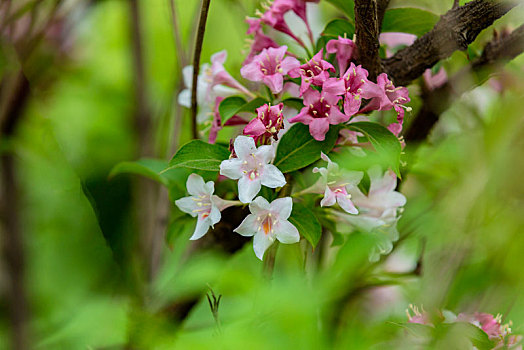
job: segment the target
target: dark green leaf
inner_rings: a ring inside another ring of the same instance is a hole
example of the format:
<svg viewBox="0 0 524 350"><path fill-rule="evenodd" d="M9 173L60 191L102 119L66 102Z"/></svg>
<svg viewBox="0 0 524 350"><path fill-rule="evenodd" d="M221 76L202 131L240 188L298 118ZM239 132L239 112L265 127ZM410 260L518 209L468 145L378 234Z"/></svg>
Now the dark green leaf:
<svg viewBox="0 0 524 350"><path fill-rule="evenodd" d="M251 112L255 113L256 108L258 108L268 102L262 98L258 97L248 102L243 98L239 96L232 96L225 99L220 103L219 108L219 112L223 123L230 118L236 114L240 112Z"/></svg>
<svg viewBox="0 0 524 350"><path fill-rule="evenodd" d="M286 106L296 109L298 111L300 111L304 106L303 100L299 98L289 98L282 101Z"/></svg>
<svg viewBox="0 0 524 350"><path fill-rule="evenodd" d="M162 171L168 166L168 162L164 160L152 159L142 159L135 161L130 161L122 162L116 165L111 171L109 175L109 179L119 174L134 174L144 176L151 179L164 185L168 185L168 178L159 174Z"/></svg>
<svg viewBox="0 0 524 350"><path fill-rule="evenodd" d="M176 154L173 157L169 163L169 167L165 171L175 168L180 167L210 171L219 171L220 163L229 157L230 153L227 148L214 144L209 144L200 140L192 140L180 148Z"/></svg>
<svg viewBox="0 0 524 350"><path fill-rule="evenodd" d="M231 96L226 98L220 103L219 108L219 112L223 122L235 115L247 102L245 99L239 96Z"/></svg>
<svg viewBox="0 0 524 350"><path fill-rule="evenodd" d="M294 203L292 212L289 220L292 224L296 226L300 234L309 241L314 248L318 243L322 234L322 229L320 224L312 211L303 205L299 203Z"/></svg>
<svg viewBox="0 0 524 350"><path fill-rule="evenodd" d="M352 0L327 0L328 2L332 4L347 15L350 20L353 21L354 17L354 1Z"/></svg>
<svg viewBox="0 0 524 350"><path fill-rule="evenodd" d="M400 163L401 145L397 137L391 133L388 129L377 123L369 122L354 122L356 123L351 123L346 126L349 129L363 133L374 147L378 154L379 159L385 166L389 167L400 177L399 167Z"/></svg>
<svg viewBox="0 0 524 350"><path fill-rule="evenodd" d="M414 34L414 35L421 36L431 30L438 21L439 20L439 16L430 12L421 9L413 8L394 8L386 11L384 17L382 25L382 32L398 32Z"/></svg>
<svg viewBox="0 0 524 350"><path fill-rule="evenodd" d="M293 171L298 170L307 166L320 159L321 152L328 153L334 147L340 128L337 126L332 126L326 135L325 140L320 142L315 140L310 134L308 126L300 123L293 126L285 133L280 141L277 149L274 163L284 174Z"/></svg>
<svg viewBox="0 0 524 350"><path fill-rule="evenodd" d="M331 37L338 38L338 36L347 38L352 39L355 32L355 28L353 23L346 20L340 19L334 19L327 24L322 34L322 35Z"/></svg>

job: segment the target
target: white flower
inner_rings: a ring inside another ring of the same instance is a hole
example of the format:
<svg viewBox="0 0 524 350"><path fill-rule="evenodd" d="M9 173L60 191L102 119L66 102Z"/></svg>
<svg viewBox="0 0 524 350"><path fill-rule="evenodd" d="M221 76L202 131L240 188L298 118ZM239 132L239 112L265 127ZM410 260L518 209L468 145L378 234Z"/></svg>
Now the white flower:
<svg viewBox="0 0 524 350"><path fill-rule="evenodd" d="M203 64L200 69L199 75L197 79L197 103L199 107L197 118L198 123L203 123L209 120L213 110L217 97L227 97L236 94L240 91L249 95L251 93L226 72L223 64L227 57L227 52L223 50L211 56L211 65L207 64ZM178 103L187 108L191 108L191 94L193 74L193 66L190 65L183 68L182 72L184 83L186 87L178 96Z"/></svg>
<svg viewBox="0 0 524 350"><path fill-rule="evenodd" d="M345 212L352 214L358 214L358 211L351 200L351 196L348 192L355 187L359 183L363 176L363 172L353 171L345 171L343 174L339 169L338 164L331 161L328 156L321 152L321 158L328 163L327 168L314 168L313 172L321 174L321 177L314 187L324 190L324 197L320 203L322 207L327 206L331 206L337 203Z"/></svg>
<svg viewBox="0 0 524 350"><path fill-rule="evenodd" d="M291 214L292 208L292 201L291 197L279 198L270 203L262 197L258 197L248 206L251 212L234 231L244 236L254 236L253 246L256 256L262 261L264 253L270 245L271 246L276 238L282 243L290 244L298 242L300 238L297 228L287 220Z"/></svg>
<svg viewBox="0 0 524 350"><path fill-rule="evenodd" d="M226 201L213 194L214 192L214 182L212 181L205 183L202 177L196 174L190 174L186 184L188 192L191 196L182 198L175 201L175 203L181 211L189 214L194 217L198 217L197 224L194 233L190 239L195 240L200 238L206 234L209 228L220 221L221 217L221 210L237 203L234 201Z"/></svg>
<svg viewBox="0 0 524 350"><path fill-rule="evenodd" d="M274 148L270 145L264 145L257 148L252 137L244 136L238 136L234 142L234 148L237 158L234 158L222 161L220 168L220 174L234 180L239 179L238 186L239 198L241 202L246 203L251 202L261 189L261 185L271 188L283 187L286 183L283 173L275 166L270 163L274 156Z"/></svg>

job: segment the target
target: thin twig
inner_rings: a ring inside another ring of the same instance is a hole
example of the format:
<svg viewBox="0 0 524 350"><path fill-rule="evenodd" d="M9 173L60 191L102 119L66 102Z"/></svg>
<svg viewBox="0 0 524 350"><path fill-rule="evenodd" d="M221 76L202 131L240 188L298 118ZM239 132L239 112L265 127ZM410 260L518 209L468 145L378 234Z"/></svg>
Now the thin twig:
<svg viewBox="0 0 524 350"><path fill-rule="evenodd" d="M197 113L198 109L197 100L197 88L198 78L200 67L200 60L203 42L208 14L210 3L211 0L202 0L202 5L200 13L199 23L197 33L193 58L193 77L192 81L191 104L192 130L192 135L194 139L198 138L197 121Z"/></svg>

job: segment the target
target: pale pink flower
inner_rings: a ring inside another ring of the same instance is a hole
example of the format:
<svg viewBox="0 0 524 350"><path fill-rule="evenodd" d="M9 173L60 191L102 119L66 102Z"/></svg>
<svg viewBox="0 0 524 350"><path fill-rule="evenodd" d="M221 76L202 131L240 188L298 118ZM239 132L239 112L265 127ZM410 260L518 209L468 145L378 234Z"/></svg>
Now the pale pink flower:
<svg viewBox="0 0 524 350"><path fill-rule="evenodd" d="M200 238L206 234L208 230L221 220L221 211L230 206L237 204L237 201L226 201L213 194L214 192L214 182L212 181L205 183L202 177L196 174L190 174L186 184L188 193L191 195L177 200L174 202L180 210L194 217L198 217L196 227L193 234L190 239L195 240Z"/></svg>
<svg viewBox="0 0 524 350"><path fill-rule="evenodd" d="M278 93L282 91L283 85L283 77L292 69L299 66L298 60L292 57L284 57L287 50L287 46L282 46L278 48L273 48L263 49L261 53L253 58L253 60L248 64L241 68L241 75L245 78L252 81L261 81L269 87L274 94Z"/></svg>
<svg viewBox="0 0 524 350"><path fill-rule="evenodd" d="M311 84L318 86L322 86L325 81L329 78L329 71L335 71L334 67L328 62L323 59L323 48L318 53L314 55L312 59L303 65L300 66L289 71L289 75L293 78L301 77L300 95L304 94L309 88Z"/></svg>
<svg viewBox="0 0 524 350"><path fill-rule="evenodd" d="M254 250L257 257L262 261L264 253L267 249L277 238L281 243L290 244L298 242L300 239L299 233L296 227L288 221L292 211L292 201L291 197L279 198L270 203L262 197L257 197L254 201L249 204L250 213L234 231L244 236L254 236L253 245Z"/></svg>
<svg viewBox="0 0 524 350"><path fill-rule="evenodd" d="M339 36L338 39L333 39L329 41L326 45L326 51L331 54L336 53L337 63L339 68L339 72L342 72L346 70L347 65L351 59L353 55L355 48L355 44L352 40L345 38Z"/></svg>
<svg viewBox="0 0 524 350"><path fill-rule="evenodd" d="M329 157L322 152L321 153L321 158L328 163L327 168L319 168L315 167L313 170L314 173L320 173L321 177L315 186L320 189L323 189L324 197L320 203L321 207L334 205L336 202L345 212L352 214L358 214L358 211L351 200L351 196L348 192L360 182L363 176L363 172L351 171L341 172L337 163L331 161Z"/></svg>
<svg viewBox="0 0 524 350"><path fill-rule="evenodd" d="M361 95L362 98L371 99L368 105L361 110L362 113L374 110L387 110L394 109L397 113L397 122L399 125L396 129L399 133L402 127L404 116L404 109L411 112L411 107L404 106L404 104L410 101L408 88L402 87L395 87L392 82L388 78L386 73L382 73L377 78L377 84L370 82L363 85Z"/></svg>
<svg viewBox="0 0 524 350"><path fill-rule="evenodd" d="M206 73L210 76L212 83L211 82L210 87L217 85L223 85L228 86L248 95L252 93L248 90L228 73L225 69L223 65L227 57L227 51L223 50L211 56L211 65L210 69Z"/></svg>
<svg viewBox="0 0 524 350"><path fill-rule="evenodd" d="M277 140L279 131L283 128L283 116L282 111L283 107L283 103L273 106L266 104L258 108L257 109L257 117L250 121L248 125L243 129L243 134L252 136L254 139L256 144L268 144L272 139Z"/></svg>
<svg viewBox="0 0 524 350"><path fill-rule="evenodd" d="M248 55L243 63L245 65L251 62L255 56L259 54L263 49L276 48L280 47L273 39L263 33L262 29L257 29L254 33L253 41L251 43L250 51Z"/></svg>
<svg viewBox="0 0 524 350"><path fill-rule="evenodd" d="M299 114L294 117L289 119L289 123L300 122L309 126L309 130L314 139L318 141L323 141L329 129L329 124L333 125L348 122L349 116L344 115L339 109L338 104L340 97L335 95L311 89L304 93L304 103L305 107L301 110Z"/></svg>
<svg viewBox="0 0 524 350"><path fill-rule="evenodd" d="M222 161L220 168L220 174L225 176L231 179L238 180L238 186L239 198L241 202L246 203L251 202L261 189L261 185L271 188L283 187L286 183L283 173L275 166L269 163L274 159L274 148L270 145L264 145L257 148L252 137L240 135L234 140L234 151L237 157Z"/></svg>

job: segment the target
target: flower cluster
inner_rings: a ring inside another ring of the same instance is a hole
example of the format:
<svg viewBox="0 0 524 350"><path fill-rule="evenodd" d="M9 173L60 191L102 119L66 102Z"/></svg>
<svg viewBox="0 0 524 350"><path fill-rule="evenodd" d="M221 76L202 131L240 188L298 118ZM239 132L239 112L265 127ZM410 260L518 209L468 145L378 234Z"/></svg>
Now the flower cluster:
<svg viewBox="0 0 524 350"><path fill-rule="evenodd" d="M398 237L396 226L401 208L406 202L405 196L396 191L397 177L394 172L378 164L352 171L344 163L340 166L327 155L333 148L334 141L328 146L328 131L335 129L338 134L335 150L347 148L362 156L366 143L370 144L363 133L348 128L353 122L371 122L367 115L373 111L395 110L396 120L387 126L393 139L400 136L409 98L407 88L395 86L385 73L380 74L376 81L369 80L367 69L353 61L356 44L345 35L336 36L319 46L308 22L307 7L319 1L295 0L273 0L262 5L263 10L246 20L249 26L247 34L253 36L248 54L239 73L247 82L241 83L224 69L226 52L220 52L212 56L210 65L204 65L198 80L199 123L204 126L203 131L209 130L209 143L215 143L223 127L241 125L240 134L230 140L231 157L220 162L217 187L228 179L236 181L238 191L227 196L238 196L238 201L224 201L214 194L214 182L205 183L197 174L192 174L186 185L191 196L176 201L177 206L183 211L198 218L193 240L201 237L221 219L221 210L231 205L249 205L250 213L234 231L244 236L254 236L253 245L257 257L262 259L265 251L276 239L283 243L297 243L302 233L292 223L299 219L294 217L293 202L302 200L301 196L307 194L319 195L317 203L337 225L377 232L384 238L372 254L372 259L391 250L392 244ZM300 142L322 144L322 152L317 153L298 170L321 175L303 191L293 189L294 174L288 172L284 175L275 159L283 136L294 124L304 124L305 140L287 140L287 143L297 141L297 150L279 156L285 159L301 152ZM230 95L240 95L249 107L238 109L234 116L222 116L219 108ZM293 31L286 21L287 14L293 14L305 23L307 37L302 37ZM180 105L189 106L192 68L186 67L184 77L187 88L179 95ZM281 32L289 42L281 46L270 33ZM325 167L306 168L319 159L328 163ZM361 183L364 177L369 178L369 190ZM306 57L292 47L305 49ZM305 220L317 220L311 216ZM310 54L312 47L318 49Z"/></svg>

